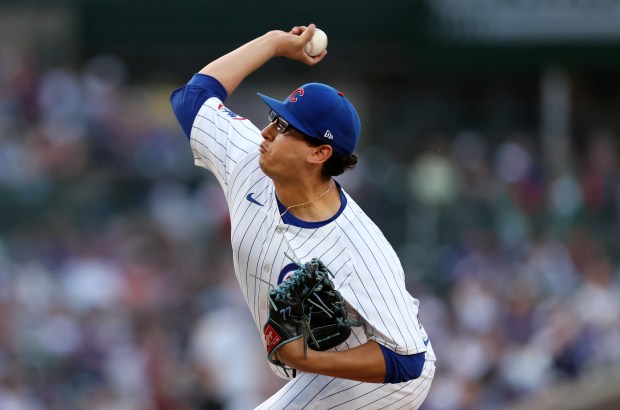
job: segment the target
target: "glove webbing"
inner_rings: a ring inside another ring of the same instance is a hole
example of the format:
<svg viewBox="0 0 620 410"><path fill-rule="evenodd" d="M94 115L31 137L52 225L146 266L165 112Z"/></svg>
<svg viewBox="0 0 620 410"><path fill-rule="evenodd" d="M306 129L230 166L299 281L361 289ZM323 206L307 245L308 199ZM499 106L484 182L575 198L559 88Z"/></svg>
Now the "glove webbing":
<svg viewBox="0 0 620 410"><path fill-rule="evenodd" d="M298 264L299 268L293 274L289 279L287 283L281 284L279 288L275 290L277 300L284 298L292 299L291 288L306 282L308 275L315 275L317 283L313 289L304 289L302 294L306 295L310 292L317 299L318 303L308 298L302 300L302 311L306 312L305 305L306 301L319 309L331 318L334 311L327 306L316 292L320 292L323 286L322 281L325 275L330 275L333 279L335 276L330 270L315 258L303 265ZM307 357L308 340L311 338L314 344L317 346L324 342L340 335L340 333L336 333L324 338L317 340L311 331L312 307L307 309L310 313L302 317L302 332L304 344L304 357ZM338 325L345 327L345 321L341 318L337 318ZM361 326L357 321L346 321L352 326ZM333 292L325 291L328 295L333 296ZM333 304L344 304L344 302L333 302ZM270 300L275 310L276 305Z"/></svg>

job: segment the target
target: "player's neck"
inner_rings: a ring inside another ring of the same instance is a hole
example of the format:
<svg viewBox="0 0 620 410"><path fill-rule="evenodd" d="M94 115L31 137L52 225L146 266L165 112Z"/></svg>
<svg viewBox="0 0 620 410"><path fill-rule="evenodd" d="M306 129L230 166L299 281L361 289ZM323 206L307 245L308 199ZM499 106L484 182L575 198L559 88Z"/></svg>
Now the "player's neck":
<svg viewBox="0 0 620 410"><path fill-rule="evenodd" d="M328 181L318 181L314 183L293 183L281 184L275 183L276 194L280 202L284 206L285 210L281 215L288 213L302 220L309 222L316 222L326 220L335 215L340 207L340 195L334 180L330 178Z"/></svg>

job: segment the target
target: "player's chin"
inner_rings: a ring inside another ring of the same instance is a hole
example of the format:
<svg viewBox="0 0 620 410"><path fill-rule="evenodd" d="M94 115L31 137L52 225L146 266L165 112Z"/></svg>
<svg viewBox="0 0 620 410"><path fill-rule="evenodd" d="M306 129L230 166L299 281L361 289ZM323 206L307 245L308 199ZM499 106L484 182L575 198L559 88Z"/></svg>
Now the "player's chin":
<svg viewBox="0 0 620 410"><path fill-rule="evenodd" d="M265 161L261 161L259 158L259 166L262 172L268 177L272 179L273 179L275 175L277 175L278 174L273 171L275 171L273 166L269 166L269 164Z"/></svg>
<svg viewBox="0 0 620 410"><path fill-rule="evenodd" d="M263 172L263 173L268 174L268 168L266 158L265 158L263 153L260 154L258 161L259 166Z"/></svg>

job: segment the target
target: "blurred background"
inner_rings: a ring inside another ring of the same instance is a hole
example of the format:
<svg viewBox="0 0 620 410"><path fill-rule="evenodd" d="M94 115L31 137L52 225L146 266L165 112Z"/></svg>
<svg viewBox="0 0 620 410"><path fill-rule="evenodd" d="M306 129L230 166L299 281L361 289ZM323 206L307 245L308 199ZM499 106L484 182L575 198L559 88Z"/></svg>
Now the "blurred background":
<svg viewBox="0 0 620 410"><path fill-rule="evenodd" d="M513 409L620 409L620 22L620 0L438 0L380 1L248 2L107 0L0 0L0 410L251 409L283 385L267 368L261 341L233 276L226 203L214 177L193 165L190 149L171 113L168 96L208 62L266 31L314 22L329 34L329 56L313 69L277 58L255 73L229 99L226 105L263 128L268 112L256 96L257 91L282 99L304 81L325 81L344 91L360 110L363 125L359 167L338 180L386 234L402 260L411 293L421 301L421 316L439 358L437 374L424 410Z"/></svg>

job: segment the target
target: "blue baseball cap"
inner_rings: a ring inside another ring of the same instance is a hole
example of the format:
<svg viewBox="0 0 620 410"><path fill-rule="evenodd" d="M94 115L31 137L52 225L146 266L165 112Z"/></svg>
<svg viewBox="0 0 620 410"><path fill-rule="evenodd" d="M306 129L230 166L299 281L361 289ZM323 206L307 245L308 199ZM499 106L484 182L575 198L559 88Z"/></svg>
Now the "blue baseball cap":
<svg viewBox="0 0 620 410"><path fill-rule="evenodd" d="M345 156L352 154L358 142L361 124L358 114L352 104L343 94L332 87L319 83L308 83L299 87L284 100L280 101L259 93L257 94L271 109L285 120L293 127L309 137L315 138L332 146L335 152Z"/></svg>

